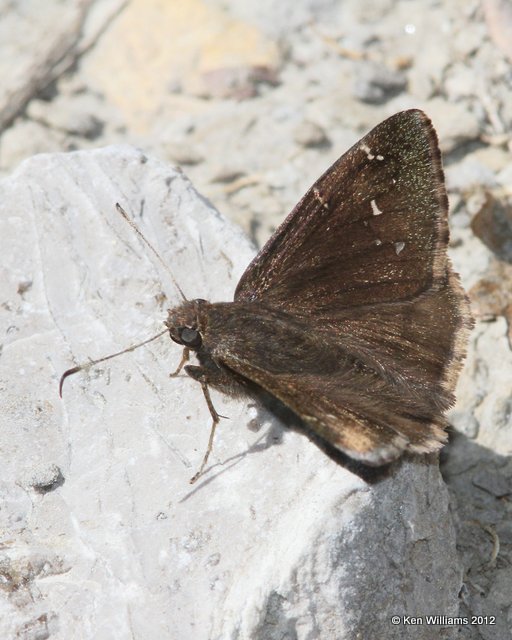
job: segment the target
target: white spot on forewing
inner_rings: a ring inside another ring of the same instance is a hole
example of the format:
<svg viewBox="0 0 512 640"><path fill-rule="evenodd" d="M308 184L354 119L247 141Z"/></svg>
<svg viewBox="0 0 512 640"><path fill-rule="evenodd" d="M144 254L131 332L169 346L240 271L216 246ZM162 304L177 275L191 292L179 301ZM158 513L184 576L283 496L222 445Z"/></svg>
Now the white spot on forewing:
<svg viewBox="0 0 512 640"><path fill-rule="evenodd" d="M381 215L383 212L378 207L375 200L371 200L371 206L373 215L376 216Z"/></svg>
<svg viewBox="0 0 512 640"><path fill-rule="evenodd" d="M376 158L378 161L382 161L384 160L384 156L383 156L379 154L379 155L376 156Z"/></svg>
<svg viewBox="0 0 512 640"><path fill-rule="evenodd" d="M396 242L394 244L396 255L398 255L401 253L405 246L405 243L403 242Z"/></svg>
<svg viewBox="0 0 512 640"><path fill-rule="evenodd" d="M359 147L361 151L362 151L367 154L367 159L369 160L373 160L375 157L375 155L373 155L371 150L369 146L365 144L361 144Z"/></svg>
<svg viewBox="0 0 512 640"><path fill-rule="evenodd" d="M318 188L314 187L313 192L316 198L325 209L328 209L328 205L326 201L324 200L319 191Z"/></svg>
<svg viewBox="0 0 512 640"><path fill-rule="evenodd" d="M375 241L375 245L378 246L382 245L382 241L380 239L376 239Z"/></svg>

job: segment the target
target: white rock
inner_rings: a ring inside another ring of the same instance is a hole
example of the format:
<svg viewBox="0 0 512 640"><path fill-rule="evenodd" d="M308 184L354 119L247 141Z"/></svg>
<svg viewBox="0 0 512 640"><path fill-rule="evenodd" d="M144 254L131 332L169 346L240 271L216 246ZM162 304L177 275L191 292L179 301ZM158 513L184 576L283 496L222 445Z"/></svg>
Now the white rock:
<svg viewBox="0 0 512 640"><path fill-rule="evenodd" d="M187 296L227 301L254 251L243 235L201 198L181 173L128 147L112 147L97 151L35 156L0 184L0 247L3 263L0 317L5 342L0 359L0 382L3 393L0 433L1 542L0 565L3 583L0 624L1 638L104 639L267 639L289 637L300 639L402 638L404 627L391 625L391 615L455 614L461 581L447 496L434 459L399 462L381 481L369 485L329 458L302 434L284 429L273 416L249 404L212 393L217 410L231 419L221 421L207 474L192 488L187 482L201 463L211 423L199 385L187 377L168 379L182 354L167 337L67 380L62 402L57 390L60 373L75 363L113 352L161 330L166 307L179 301L165 271L115 211L115 201L124 204L168 264ZM24 481L40 469L59 469L63 479L48 492L38 492ZM431 638L430 628L417 626L415 638ZM164 288L170 301L159 305Z"/></svg>

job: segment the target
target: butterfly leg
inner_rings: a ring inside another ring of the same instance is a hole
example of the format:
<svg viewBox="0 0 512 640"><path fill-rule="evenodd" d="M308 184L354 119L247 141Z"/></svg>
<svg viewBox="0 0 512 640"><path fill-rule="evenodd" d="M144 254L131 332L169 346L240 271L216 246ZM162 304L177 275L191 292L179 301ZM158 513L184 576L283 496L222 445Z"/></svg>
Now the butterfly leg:
<svg viewBox="0 0 512 640"><path fill-rule="evenodd" d="M190 353L190 349L186 347L183 350L182 357L180 362L176 370L170 374L168 376L172 378L178 376L178 375L185 364L188 362Z"/></svg>
<svg viewBox="0 0 512 640"><path fill-rule="evenodd" d="M217 412L214 406L209 392L207 371L204 367L196 366L187 366L186 371L191 377L200 383L212 420L212 424L207 448L200 467L196 474L190 479L190 484L194 484L202 474L212 450L215 431L221 417Z"/></svg>

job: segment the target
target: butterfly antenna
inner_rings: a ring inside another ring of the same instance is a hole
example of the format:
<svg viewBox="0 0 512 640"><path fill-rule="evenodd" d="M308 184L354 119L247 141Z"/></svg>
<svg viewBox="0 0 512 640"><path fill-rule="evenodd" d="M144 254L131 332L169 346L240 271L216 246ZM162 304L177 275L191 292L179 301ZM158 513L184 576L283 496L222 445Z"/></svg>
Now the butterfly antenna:
<svg viewBox="0 0 512 640"><path fill-rule="evenodd" d="M153 253L169 275L174 285L184 301L188 301L185 295L168 266L153 246L147 239L133 220L122 207L119 203L116 203L116 209L136 233L139 237Z"/></svg>
<svg viewBox="0 0 512 640"><path fill-rule="evenodd" d="M62 399L62 390L65 379L70 376L81 371L87 370L93 366L105 361L116 357L125 353L130 352L155 340L168 333L168 329L167 329L142 342L133 345L120 351L86 363L78 365L67 370L61 376L59 384L59 394Z"/></svg>

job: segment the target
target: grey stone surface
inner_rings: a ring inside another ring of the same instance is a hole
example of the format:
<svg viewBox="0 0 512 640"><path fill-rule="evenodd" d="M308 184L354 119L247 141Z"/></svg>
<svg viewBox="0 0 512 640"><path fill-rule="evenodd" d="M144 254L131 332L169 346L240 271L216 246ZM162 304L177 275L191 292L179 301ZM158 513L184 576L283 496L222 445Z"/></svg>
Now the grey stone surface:
<svg viewBox="0 0 512 640"><path fill-rule="evenodd" d="M404 460L369 483L329 458L303 434L286 428L256 403L230 400L213 391L216 410L230 418L220 424L208 472L192 488L187 482L202 460L210 419L198 384L185 376L171 380L167 377L179 361L180 349L166 338L69 378L61 401L57 391L59 376L68 366L115 351L160 330L166 307L178 301L166 272L113 209L118 200L131 212L189 297L230 300L235 284L254 252L248 240L200 197L182 173L129 147L110 147L99 151L35 156L1 184L0 215L3 269L0 318L4 342L0 363L3 409L0 420L1 552L0 637L5 638L105 639L188 638L226 639L404 637L404 627L390 624L391 615L456 614L461 576L447 494L435 459ZM414 638L431 638L430 628L416 629ZM448 628L437 637L452 637Z"/></svg>
<svg viewBox="0 0 512 640"><path fill-rule="evenodd" d="M198 190L261 245L313 181L359 136L390 114L407 107L423 107L434 121L443 148L451 208L452 256L468 290L482 279L495 259L501 260L497 273L507 273L512 257L490 252L474 234L470 224L490 196L504 212L510 208L512 172L512 109L509 46L510 10L506 2L411 0L404 1L342 0L188 0L184 2L97 0L65 2L0 2L0 65L3 71L0 93L0 173L9 175L20 161L37 153L101 147L108 144L131 143L166 160L182 163ZM512 561L510 494L497 496L472 482L485 477L487 487L501 493L510 481L512 357L504 314L482 314L472 335L468 362L458 388L459 403L450 416L457 435L442 454L442 472L448 486L456 526L458 555L464 569L460 613L497 614L499 625L462 625L457 636L469 640L509 638L512 599L507 570ZM36 498L47 500L67 488L67 465L43 456L17 475L19 485L7 517L11 531L21 532L36 486L57 488ZM40 285L26 266L27 248L2 255L5 276L0 287L13 283L0 308L9 318L2 341L12 340ZM352 94L359 69L376 65L404 75L407 83L398 95L386 94L382 105L366 104ZM278 84L261 83L241 101L204 95L205 70L222 85L237 75L260 73L273 73ZM114 303L121 310L110 344L116 349L149 330L142 320L129 324L137 309L122 307L123 296ZM45 637L57 633L56 616L50 613L25 619L21 637ZM23 556L13 574L21 581L40 572L38 547ZM286 605L279 592L268 600L267 630ZM90 333L68 350L78 358L91 354ZM100 370L72 381L73 388L90 390ZM31 379L34 394L47 396L45 375ZM312 122L331 144L319 144L303 124ZM488 222L489 232L499 246L509 247L510 241ZM35 598L33 592L21 589L11 594L9 602ZM56 581L69 570L52 561L48 565ZM91 355L103 354L109 347L106 332ZM139 314L159 325L149 301ZM498 299L512 304L505 277ZM45 424L47 414L38 408L30 418ZM140 303L140 281L128 293ZM176 365L176 349L169 351L169 371ZM144 352L134 353L122 362L139 362ZM5 456L9 460L11 428L6 435ZM199 421L204 439L208 421L204 414ZM34 349L40 338L27 340L25 349ZM198 435L196 459L200 458L203 445ZM66 353L65 348L52 348L53 357ZM57 483L56 467L63 473L64 484ZM123 293L130 279L113 288ZM379 638L398 630L381 628ZM177 382L165 380L165 389L171 390ZM101 209L111 215L111 199ZM314 596L308 618L315 619ZM24 413L17 432L29 422ZM86 245L80 254L85 262L89 249ZM157 282L166 282L165 273L159 273ZM104 290L98 285L93 300Z"/></svg>
<svg viewBox="0 0 512 640"><path fill-rule="evenodd" d="M28 102L74 64L81 54L90 47L112 17L122 7L122 0L75 0L64 3L52 0L43 3L31 2L12 3L6 0L0 2L0 75L2 79L0 86L0 129L11 122L15 117L23 111Z"/></svg>

